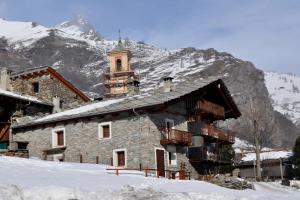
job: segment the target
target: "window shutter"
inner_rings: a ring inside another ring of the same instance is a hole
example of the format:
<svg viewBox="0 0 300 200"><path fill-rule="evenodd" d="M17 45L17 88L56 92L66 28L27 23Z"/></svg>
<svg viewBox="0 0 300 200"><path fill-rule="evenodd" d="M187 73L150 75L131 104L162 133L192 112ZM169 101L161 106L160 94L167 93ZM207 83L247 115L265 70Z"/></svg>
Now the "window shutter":
<svg viewBox="0 0 300 200"><path fill-rule="evenodd" d="M64 146L64 132L63 131L59 131L55 134L57 134L57 146Z"/></svg>
<svg viewBox="0 0 300 200"><path fill-rule="evenodd" d="M104 138L109 138L110 136L110 129L109 125L104 125L103 127L102 125L103 137Z"/></svg>

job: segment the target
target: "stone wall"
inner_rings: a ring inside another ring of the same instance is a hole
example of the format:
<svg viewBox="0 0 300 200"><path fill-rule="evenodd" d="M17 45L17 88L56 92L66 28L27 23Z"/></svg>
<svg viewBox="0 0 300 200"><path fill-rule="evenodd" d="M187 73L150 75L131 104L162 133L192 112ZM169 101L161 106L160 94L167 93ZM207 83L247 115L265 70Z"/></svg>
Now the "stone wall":
<svg viewBox="0 0 300 200"><path fill-rule="evenodd" d="M14 80L11 81L12 88L13 92L16 92L38 97L38 98L50 103L52 103L53 99L53 97L58 96L62 101L62 110L66 109L71 108L79 104L82 104L83 102L81 98L71 91L64 85L61 82L47 74L42 76L36 77L26 80L27 79L18 78ZM39 84L39 91L38 93L34 93L32 84L38 82Z"/></svg>
<svg viewBox="0 0 300 200"><path fill-rule="evenodd" d="M51 149L52 137L52 133L53 129L64 128L66 136L66 149L64 153L64 160L70 162L79 162L81 154L83 163L96 163L96 157L99 156L99 163L110 165L114 149L126 149L127 155L127 167L132 168L138 168L141 162L143 168L157 168L156 164L155 149L157 148L165 150L165 169L179 170L182 163L192 174L192 177L197 178L198 174L190 163L187 156L188 148L184 146L162 145L160 143L161 135L160 128L165 128L165 119L170 119L174 120L175 129L186 131L188 130L188 125L186 116L184 115L185 111L184 103L179 103L169 107L166 111L157 113L149 113L136 115L132 112L122 113L117 116L108 115L95 117L90 119L80 119L76 122L72 121L39 127L29 130L27 128L25 133L20 130L14 130L13 137L14 141L29 141L28 148L29 152L29 156L43 158L42 150ZM111 139L98 139L98 125L103 122L111 122ZM176 149L177 165L169 166L169 156L168 151L171 147ZM53 159L51 156L48 156L49 161ZM176 114L173 112L176 107Z"/></svg>

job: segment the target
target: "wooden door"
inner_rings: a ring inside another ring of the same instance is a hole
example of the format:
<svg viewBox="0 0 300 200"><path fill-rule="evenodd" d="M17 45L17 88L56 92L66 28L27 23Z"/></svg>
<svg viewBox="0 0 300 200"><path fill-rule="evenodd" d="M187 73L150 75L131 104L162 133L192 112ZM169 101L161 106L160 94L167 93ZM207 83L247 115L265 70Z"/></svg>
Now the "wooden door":
<svg viewBox="0 0 300 200"><path fill-rule="evenodd" d="M164 150L162 150L156 149L156 161L157 165L158 173L159 176L163 176L163 177L165 176L165 172L164 169L165 171L164 156Z"/></svg>
<svg viewBox="0 0 300 200"><path fill-rule="evenodd" d="M121 151L117 152L118 166L125 166L125 152L124 151Z"/></svg>

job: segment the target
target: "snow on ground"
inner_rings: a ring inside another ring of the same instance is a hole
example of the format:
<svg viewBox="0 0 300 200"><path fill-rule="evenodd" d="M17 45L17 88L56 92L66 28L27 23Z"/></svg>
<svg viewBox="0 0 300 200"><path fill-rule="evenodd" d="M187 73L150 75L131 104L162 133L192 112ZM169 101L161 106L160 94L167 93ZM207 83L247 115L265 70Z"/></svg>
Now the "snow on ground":
<svg viewBox="0 0 300 200"><path fill-rule="evenodd" d="M260 156L261 160L272 159L288 158L288 157L292 156L292 152L290 151L277 151L273 150L275 151L269 151L260 153ZM242 159L242 161L251 161L256 160L256 156L255 153L246 153Z"/></svg>
<svg viewBox="0 0 300 200"><path fill-rule="evenodd" d="M46 121L47 120L57 118L59 117L73 115L77 114L84 113L94 110L98 108L102 108L118 102L123 101L123 99L113 99L111 100L103 101L95 103L93 103L83 106L81 106L77 108L72 109L57 113L49 115L46 116L36 120L36 122Z"/></svg>
<svg viewBox="0 0 300 200"><path fill-rule="evenodd" d="M0 185L0 200L33 200L48 199L46 200L75 199L93 200L100 199L178 199L186 200L184 199L227 200L234 200L238 199L245 200L260 200L258 199L271 200L276 199L293 200L300 199L300 191L293 188L281 186L279 183L265 183L255 184L256 190L245 190L241 191L223 188L203 181L187 180L170 180L162 178L145 177L138 172L121 173L120 177L108 172L105 169L110 167L105 165L70 163L63 163L30 159L17 158L0 156L0 164L1 168L0 173L1 180Z"/></svg>

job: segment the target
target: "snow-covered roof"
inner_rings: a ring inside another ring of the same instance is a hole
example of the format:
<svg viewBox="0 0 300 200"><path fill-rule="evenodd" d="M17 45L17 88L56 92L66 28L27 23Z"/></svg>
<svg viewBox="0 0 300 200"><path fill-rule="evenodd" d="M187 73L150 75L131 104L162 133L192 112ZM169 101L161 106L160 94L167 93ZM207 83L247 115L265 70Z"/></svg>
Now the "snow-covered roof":
<svg viewBox="0 0 300 200"><path fill-rule="evenodd" d="M277 151L273 150L275 151L269 151L260 153L260 156L261 160L270 160L274 159L287 158L293 155L291 151ZM256 154L254 153L246 153L242 159L242 161L246 162L247 161L251 161L256 160Z"/></svg>
<svg viewBox="0 0 300 200"><path fill-rule="evenodd" d="M104 108L102 107L108 106L115 103L122 101L124 99L115 99L111 100L103 101L99 102L90 104L76 108L72 109L57 113L46 116L36 120L36 122L40 122L56 118L66 116L74 115L91 111L100 108Z"/></svg>
<svg viewBox="0 0 300 200"><path fill-rule="evenodd" d="M31 96L27 95L23 95L8 91L1 89L0 90L0 96L5 96L13 98L22 100L27 101L28 101L40 104L48 105L50 106L51 104L45 102L40 100L36 97Z"/></svg>
<svg viewBox="0 0 300 200"><path fill-rule="evenodd" d="M156 90L151 93L148 93L125 97L121 99L108 100L95 103L92 103L88 105L66 111L59 113L50 115L45 117L26 124L15 125L14 128L23 127L44 123L48 123L56 121L60 121L64 120L84 117L110 113L129 110L135 108L140 108L162 104L181 97L192 92L202 88L210 84L223 84L222 80L218 79L218 77L210 77L208 78L202 79L195 81L190 81L182 83L177 85L175 90L167 93L161 90ZM232 117L238 115L231 110L228 116ZM232 101L232 107L239 112L234 102ZM230 98L230 95L226 95ZM226 89L224 84L224 89Z"/></svg>

